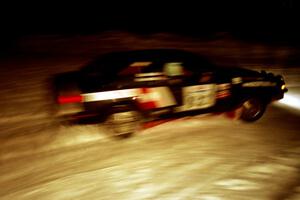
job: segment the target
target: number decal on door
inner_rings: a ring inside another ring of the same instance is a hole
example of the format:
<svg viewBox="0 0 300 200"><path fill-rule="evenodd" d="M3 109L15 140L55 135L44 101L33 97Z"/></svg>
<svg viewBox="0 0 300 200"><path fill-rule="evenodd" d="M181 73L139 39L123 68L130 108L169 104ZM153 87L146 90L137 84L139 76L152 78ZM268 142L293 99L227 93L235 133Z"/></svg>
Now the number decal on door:
<svg viewBox="0 0 300 200"><path fill-rule="evenodd" d="M205 85L201 85L184 87L183 90L183 102L184 110L190 110L206 108L210 107L214 105L216 100L215 96L216 94L216 88L215 84L207 84Z"/></svg>

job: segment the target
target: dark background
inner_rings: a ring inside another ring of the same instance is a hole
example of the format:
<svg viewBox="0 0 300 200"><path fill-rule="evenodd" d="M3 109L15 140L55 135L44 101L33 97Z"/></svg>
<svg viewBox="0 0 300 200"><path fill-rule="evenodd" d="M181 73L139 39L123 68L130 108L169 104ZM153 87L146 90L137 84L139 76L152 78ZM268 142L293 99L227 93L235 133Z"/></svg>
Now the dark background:
<svg viewBox="0 0 300 200"><path fill-rule="evenodd" d="M298 45L300 40L298 26L300 17L300 3L294 0L250 1L213 1L184 1L159 3L154 1L144 1L140 2L126 1L114 1L93 3L92 1L72 2L57 3L52 1L28 2L18 2L2 3L0 15L1 23L1 48L8 47L14 42L15 38L25 35L46 34L92 34L110 30L123 30L145 34L156 32L169 32L187 35L193 37L209 37L217 32L229 32L235 37L245 40L252 40L271 43L281 43L293 45Z"/></svg>

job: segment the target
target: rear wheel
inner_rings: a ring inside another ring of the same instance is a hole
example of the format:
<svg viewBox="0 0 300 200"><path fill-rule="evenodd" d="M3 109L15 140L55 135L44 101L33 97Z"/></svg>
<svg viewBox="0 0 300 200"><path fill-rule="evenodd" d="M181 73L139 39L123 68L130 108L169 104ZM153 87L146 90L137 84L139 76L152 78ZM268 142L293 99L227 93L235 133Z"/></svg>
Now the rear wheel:
<svg viewBox="0 0 300 200"><path fill-rule="evenodd" d="M265 111L266 107L266 103L260 99L256 98L251 98L244 102L242 106L242 111L241 116L240 116L243 121L252 122L257 120L260 118L261 118Z"/></svg>
<svg viewBox="0 0 300 200"><path fill-rule="evenodd" d="M113 109L114 111L110 114L105 123L112 135L117 137L126 138L130 136L134 133L138 131L140 128L142 120L141 114L137 111L132 109L128 109L128 106L122 105L118 106Z"/></svg>

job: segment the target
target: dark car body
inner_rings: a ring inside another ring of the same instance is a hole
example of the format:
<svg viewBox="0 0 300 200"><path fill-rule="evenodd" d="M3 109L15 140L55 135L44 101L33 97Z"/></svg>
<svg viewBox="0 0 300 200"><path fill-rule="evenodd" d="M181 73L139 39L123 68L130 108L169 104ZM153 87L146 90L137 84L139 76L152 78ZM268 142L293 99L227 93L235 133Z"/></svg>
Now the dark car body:
<svg viewBox="0 0 300 200"><path fill-rule="evenodd" d="M75 72L71 72L59 75L55 78L56 98L58 103L63 111L66 111L68 106L76 109L71 112L65 112L72 116L76 115L79 116L102 115L104 120L116 113L124 113L130 111L134 111L140 113L143 118L178 116L203 113L224 112L233 110L245 106L244 110L250 113L255 112L250 116L242 115L242 119L249 121L254 121L261 117L266 107L271 101L281 99L287 90L282 76L276 76L271 73L261 72L235 67L218 67L200 56L190 52L180 50L164 49L155 49L153 50L143 50L111 53L104 55ZM254 106L254 111L249 109Z"/></svg>

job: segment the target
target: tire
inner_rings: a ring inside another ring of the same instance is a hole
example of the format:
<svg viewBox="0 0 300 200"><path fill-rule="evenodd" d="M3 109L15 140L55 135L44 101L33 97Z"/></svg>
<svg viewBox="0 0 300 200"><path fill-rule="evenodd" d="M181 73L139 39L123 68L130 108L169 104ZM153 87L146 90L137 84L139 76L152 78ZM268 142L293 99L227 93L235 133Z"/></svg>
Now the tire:
<svg viewBox="0 0 300 200"><path fill-rule="evenodd" d="M242 112L240 118L244 121L249 122L253 122L261 118L264 113L266 109L266 105L267 105L265 102L258 98L251 98L244 102L242 106Z"/></svg>
<svg viewBox="0 0 300 200"><path fill-rule="evenodd" d="M118 107L113 109L113 111L108 117L105 122L106 127L110 130L109 131L113 136L123 138L127 138L129 137L140 129L142 120L141 114L138 111L130 109L129 110L127 106L120 106Z"/></svg>

